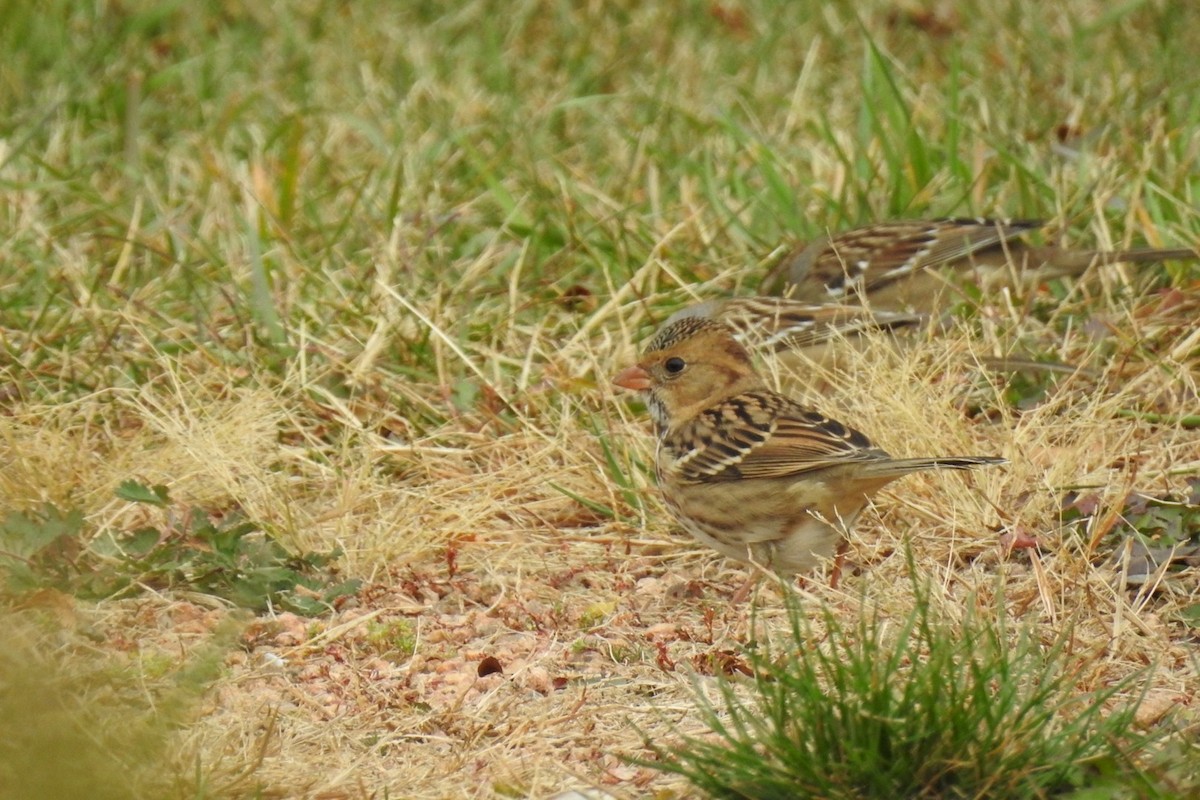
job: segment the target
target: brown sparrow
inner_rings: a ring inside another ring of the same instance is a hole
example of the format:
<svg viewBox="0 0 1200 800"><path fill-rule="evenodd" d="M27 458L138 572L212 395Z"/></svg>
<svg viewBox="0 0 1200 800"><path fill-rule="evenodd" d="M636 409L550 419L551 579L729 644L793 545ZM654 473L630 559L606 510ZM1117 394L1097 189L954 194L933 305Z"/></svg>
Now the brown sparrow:
<svg viewBox="0 0 1200 800"><path fill-rule="evenodd" d="M644 395L658 437L656 472L664 500L676 518L696 539L730 558L759 564L786 575L812 568L821 558L831 556L872 495L885 485L912 472L940 468L961 470L1006 462L1001 458L972 456L897 459L872 444L865 435L769 389L753 367L749 354L723 322L690 315L665 326L651 341L638 364L620 371L613 383Z"/></svg>
<svg viewBox="0 0 1200 800"><path fill-rule="evenodd" d="M1076 250L1050 246L1031 246L1018 238L1046 224L1038 220L1003 221L984 219L943 219L930 221L893 221L864 226L799 246L783 257L765 278L759 290L809 302L853 302L856 296L880 308L910 308L922 311L935 310L950 281L938 269L943 267L976 268L1014 267L1022 274L1036 275L1039 280L1081 273L1092 266L1125 262L1140 263L1199 258L1195 249L1139 249L1119 251Z"/></svg>

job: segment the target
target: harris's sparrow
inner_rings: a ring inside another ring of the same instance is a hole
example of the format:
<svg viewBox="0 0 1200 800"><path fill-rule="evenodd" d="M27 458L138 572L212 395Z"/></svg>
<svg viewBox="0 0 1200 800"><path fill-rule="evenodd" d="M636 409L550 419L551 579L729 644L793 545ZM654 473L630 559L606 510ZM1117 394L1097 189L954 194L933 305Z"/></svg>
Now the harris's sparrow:
<svg viewBox="0 0 1200 800"><path fill-rule="evenodd" d="M690 315L667 325L654 337L637 364L622 371L614 378L615 385L644 395L658 438L656 473L665 502L676 518L696 539L728 557L765 566L785 575L810 569L835 550L872 495L888 483L912 472L934 469L960 469L1005 463L1005 459L979 456L896 459L877 447L863 434L769 389L753 366L749 354L725 323Z"/></svg>
<svg viewBox="0 0 1200 800"><path fill-rule="evenodd" d="M909 308L922 311L935 311L950 282L940 268L951 267L970 269L1015 267L1019 273L1043 279L1082 273L1091 266L1126 262L1139 263L1198 258L1195 249L1139 249L1119 251L1084 250L1030 245L1019 237L1045 225L1044 221L1003 221L984 219L942 219L930 221L891 221L864 226L798 246L780 260L763 281L761 292L784 294L806 302L853 302L856 297L868 299L871 305L880 308Z"/></svg>

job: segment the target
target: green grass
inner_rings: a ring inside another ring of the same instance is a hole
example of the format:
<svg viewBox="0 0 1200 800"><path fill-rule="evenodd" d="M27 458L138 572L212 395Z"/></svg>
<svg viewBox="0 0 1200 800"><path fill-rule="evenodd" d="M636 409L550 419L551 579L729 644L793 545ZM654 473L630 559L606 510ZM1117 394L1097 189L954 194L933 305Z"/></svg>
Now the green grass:
<svg viewBox="0 0 1200 800"><path fill-rule="evenodd" d="M317 633L287 645L246 643L213 705L229 715L160 726L162 764L188 761L196 785L221 796L311 793L444 797L489 784L547 797L573 774L632 793L692 791L668 776L629 777L601 759L639 747L616 717L682 705L697 720L684 675L655 665L706 663L744 643L744 612L702 594L722 582L718 564L675 535L656 492L642 409L615 401L608 379L655 326L689 297L753 291L779 252L794 241L881 218L985 214L1052 219L1047 235L1084 246L1200 243L1200 79L1192 68L1200 6L1182 1L934 4L794 2L582 3L561 0L429 2L0 2L0 508L33 549L0 552L5 565L26 559L40 569L4 606L46 603L44 589L96 584L75 566L92 564L137 597L92 601L67 592L67 631L94 612L136 626L132 641L196 650L164 610L197 585L113 559L94 532L139 530L147 515L113 495L124 482L168 487L173 506L153 523L172 546L156 553L212 561L220 524L193 537L188 508L255 522L287 554L344 553L337 566L367 588ZM1044 549L1007 587L1034 620L1057 621L1088 596L1087 636L1112 638L1100 668L1115 687L1139 671L1151 651L1175 667L1154 675L1162 693L1200 691L1187 628L1170 621L1197 604L1185 588L1153 582L1131 593L1092 563L1094 531L1060 527L1065 489L1087 485L1109 523L1129 492L1172 497L1195 464L1197 270L1191 263L1106 272L1094 282L966 307L947 362L927 349L896 368L866 363L817 399L830 411L907 450L974 445L1018 455L1011 470L978 490L914 483L864 536L865 575L876 593L894 584L885 531L920 531L919 567L974 588L992 577L987 525L1010 525L1036 534ZM452 655L489 653L534 629L549 637L504 665L523 702L498 708L504 689L452 686ZM590 620L601 643L626 673L597 676L559 652L557 618ZM974 359L1015 353L1089 367L1088 373L1000 378L973 368ZM1000 679L1024 650L1014 628L977 634ZM262 667L283 658L296 685L322 690L298 702ZM857 610L833 605L811 618L860 633ZM353 622L384 607L406 609L372 635ZM905 597L909 646L935 634ZM574 731L536 735L575 707L591 716ZM222 586L246 584L236 552L222 563ZM1184 513L1179 543L1199 536Z"/></svg>
<svg viewBox="0 0 1200 800"><path fill-rule="evenodd" d="M945 616L932 610L930 587L916 587L917 607L901 620L875 606L854 623L843 623L826 608L814 622L794 595L788 599L789 635L781 642L761 642L745 654L754 676L749 696L737 682L719 682L713 701L699 685L695 694L710 736L686 736L668 748L649 742L660 758L651 766L684 776L706 796L730 798L875 798L1094 797L1178 797L1188 792L1169 772L1179 754L1163 755L1164 730L1138 731L1135 721L1144 674L1088 692L1078 690L1081 666L1070 652L1079 645L1070 623L1053 635L1022 624L1015 633L999 609L975 608Z"/></svg>

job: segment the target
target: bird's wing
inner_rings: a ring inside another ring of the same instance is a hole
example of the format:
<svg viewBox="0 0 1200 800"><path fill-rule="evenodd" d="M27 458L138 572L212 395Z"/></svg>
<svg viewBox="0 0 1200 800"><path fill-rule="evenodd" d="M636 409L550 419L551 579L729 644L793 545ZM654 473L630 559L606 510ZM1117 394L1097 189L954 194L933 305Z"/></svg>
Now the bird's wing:
<svg viewBox="0 0 1200 800"><path fill-rule="evenodd" d="M733 480L789 478L845 464L876 461L889 458L887 453L873 446L863 434L771 392L750 392L727 400L705 411L678 431L669 432L663 443L672 457L672 468L680 480L690 483L718 482Z"/></svg>
<svg viewBox="0 0 1200 800"><path fill-rule="evenodd" d="M832 237L822 249L813 255L809 273L811 279L820 282L831 296L843 296L860 285L868 290L877 289L925 267L936 267L963 259L968 255L1010 240L1043 223L1036 221L1005 222L985 219L942 219L930 221L895 221L857 228Z"/></svg>

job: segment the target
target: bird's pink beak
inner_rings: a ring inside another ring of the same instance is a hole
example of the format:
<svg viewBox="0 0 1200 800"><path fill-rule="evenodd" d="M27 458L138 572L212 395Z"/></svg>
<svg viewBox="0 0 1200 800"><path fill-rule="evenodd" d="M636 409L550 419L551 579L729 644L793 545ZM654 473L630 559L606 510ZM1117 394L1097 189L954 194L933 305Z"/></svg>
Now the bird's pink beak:
<svg viewBox="0 0 1200 800"><path fill-rule="evenodd" d="M616 386L633 391L644 391L650 389L652 384L650 375L645 369L640 366L633 366L625 369L620 372L614 377L613 382Z"/></svg>

